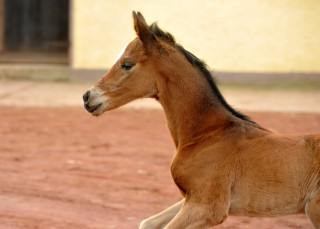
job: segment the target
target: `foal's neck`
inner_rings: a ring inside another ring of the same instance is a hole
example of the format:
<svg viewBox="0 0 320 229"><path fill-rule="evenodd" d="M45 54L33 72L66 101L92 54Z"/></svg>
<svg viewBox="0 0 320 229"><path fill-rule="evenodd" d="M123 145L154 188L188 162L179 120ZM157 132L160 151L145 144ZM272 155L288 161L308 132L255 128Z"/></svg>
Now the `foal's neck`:
<svg viewBox="0 0 320 229"><path fill-rule="evenodd" d="M195 68L189 64L187 67L180 66L179 70L162 72L161 80L158 80L159 100L163 107L167 118L168 127L170 131L175 144L177 148L182 147L191 143L207 134L208 134L227 125L229 123L239 120L228 111L214 94L210 86L205 78L202 74L199 69Z"/></svg>

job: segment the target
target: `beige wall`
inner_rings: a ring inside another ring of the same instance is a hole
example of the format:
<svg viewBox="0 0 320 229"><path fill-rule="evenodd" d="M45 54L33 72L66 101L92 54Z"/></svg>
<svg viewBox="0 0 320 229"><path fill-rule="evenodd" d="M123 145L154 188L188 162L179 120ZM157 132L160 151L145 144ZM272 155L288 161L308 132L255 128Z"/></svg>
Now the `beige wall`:
<svg viewBox="0 0 320 229"><path fill-rule="evenodd" d="M101 0L73 0L72 51L72 67L76 69L98 69L111 67L120 50L135 37L131 13L132 9L141 11L149 23L158 21L160 26L174 35L177 41L187 49L206 61L210 67L216 71L243 72L320 72L320 0L266 0L262 1L250 0L164 0L160 1L138 0L134 1L124 0L111 1Z"/></svg>

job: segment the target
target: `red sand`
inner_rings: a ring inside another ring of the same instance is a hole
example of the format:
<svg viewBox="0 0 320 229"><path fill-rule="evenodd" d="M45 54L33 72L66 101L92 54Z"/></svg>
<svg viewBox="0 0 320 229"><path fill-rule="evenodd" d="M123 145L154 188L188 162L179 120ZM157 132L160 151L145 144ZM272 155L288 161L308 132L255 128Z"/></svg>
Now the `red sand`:
<svg viewBox="0 0 320 229"><path fill-rule="evenodd" d="M141 220L164 209L182 198L170 175L170 164L174 151L174 147L167 129L164 115L161 110L121 110L109 112L98 118L92 117L81 108L28 108L0 106L0 229L28 229L103 229L129 229L137 228ZM256 121L268 128L283 133L305 134L320 133L320 114L252 113L248 113ZM227 229L255 228L264 229L291 229L295 228L312 229L311 225L303 214L283 217L266 218L229 217L226 222L214 228Z"/></svg>

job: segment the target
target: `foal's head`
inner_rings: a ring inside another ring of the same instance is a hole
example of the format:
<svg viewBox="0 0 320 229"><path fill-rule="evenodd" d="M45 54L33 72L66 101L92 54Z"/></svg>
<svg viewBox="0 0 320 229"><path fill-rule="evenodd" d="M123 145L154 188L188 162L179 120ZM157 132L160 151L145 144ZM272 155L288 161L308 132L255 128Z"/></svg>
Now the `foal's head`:
<svg viewBox="0 0 320 229"><path fill-rule="evenodd" d="M227 110L233 115L237 117L251 122L248 117L234 110L224 99L221 93L217 87L205 63L176 43L172 35L161 30L155 23L149 27L141 14L133 12L134 26L137 36L137 38L130 42L120 55L116 62L107 74L102 77L94 86L83 95L84 105L89 112L97 116L108 110L114 109L136 99L143 98L158 98L161 103L161 98L168 93L165 87L169 81L176 81L175 87L178 83L182 89L186 85L181 82L182 78L178 76L183 76L184 81L198 91L203 88L198 87L198 84L193 85L197 80L194 75L200 73L205 80L207 88L213 99L218 101ZM194 77L190 78L185 77L190 74Z"/></svg>
<svg viewBox="0 0 320 229"><path fill-rule="evenodd" d="M145 97L149 98L153 97L157 97L157 89L155 81L155 76L157 73L153 61L155 57L159 56L159 50L157 47L160 41L157 39L156 35L152 32L141 14L133 12L134 26L137 36L138 37L128 44L111 69L89 90L83 95L84 104L86 109L92 114L97 116L108 110L114 109L136 99Z"/></svg>

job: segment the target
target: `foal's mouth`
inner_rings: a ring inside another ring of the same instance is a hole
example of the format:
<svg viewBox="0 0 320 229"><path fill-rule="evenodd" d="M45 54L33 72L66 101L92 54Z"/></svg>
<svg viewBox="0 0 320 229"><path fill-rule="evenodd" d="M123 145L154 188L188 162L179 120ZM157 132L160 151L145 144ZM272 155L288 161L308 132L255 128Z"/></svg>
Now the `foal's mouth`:
<svg viewBox="0 0 320 229"><path fill-rule="evenodd" d="M85 109L89 112L93 114L95 110L96 111L99 107L100 108L102 104L103 103L98 104L94 106L89 106L89 104L84 104Z"/></svg>
<svg viewBox="0 0 320 229"><path fill-rule="evenodd" d="M90 89L83 95L84 107L87 111L93 115L97 116L101 114L104 107L103 104L104 104L106 100L106 96L103 96L103 92L98 88L92 87L94 88Z"/></svg>

